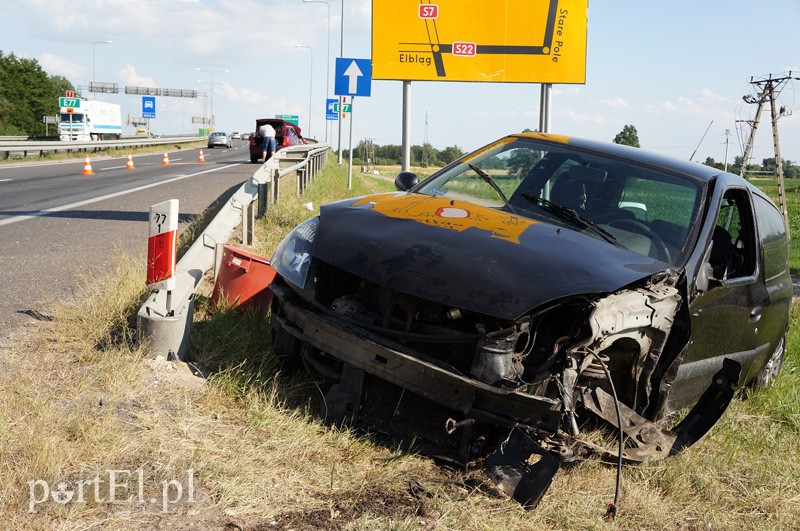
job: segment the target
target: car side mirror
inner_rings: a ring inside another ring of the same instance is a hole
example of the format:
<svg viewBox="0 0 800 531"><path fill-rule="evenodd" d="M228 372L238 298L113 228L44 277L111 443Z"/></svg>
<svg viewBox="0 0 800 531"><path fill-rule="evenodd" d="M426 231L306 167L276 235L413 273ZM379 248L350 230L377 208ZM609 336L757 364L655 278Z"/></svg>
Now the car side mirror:
<svg viewBox="0 0 800 531"><path fill-rule="evenodd" d="M402 171L397 174L395 181L395 186L397 190L402 191L406 191L415 186L419 183L419 178L415 173L406 171Z"/></svg>
<svg viewBox="0 0 800 531"><path fill-rule="evenodd" d="M705 292L714 287L722 285L722 281L714 277L714 272L713 268L709 262L705 261L701 266L694 284L699 292Z"/></svg>

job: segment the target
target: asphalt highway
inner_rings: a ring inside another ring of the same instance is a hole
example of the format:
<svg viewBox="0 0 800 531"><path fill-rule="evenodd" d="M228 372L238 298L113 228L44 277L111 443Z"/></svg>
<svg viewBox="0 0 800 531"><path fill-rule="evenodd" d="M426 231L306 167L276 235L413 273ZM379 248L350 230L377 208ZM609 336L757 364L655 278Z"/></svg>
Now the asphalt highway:
<svg viewBox="0 0 800 531"><path fill-rule="evenodd" d="M151 205L170 199L179 199L181 228L218 199L227 199L258 167L249 162L247 143L236 141L232 149L203 149L205 162L199 162L199 148L169 149L169 165L163 165L163 153L133 156L134 170L126 169L127 157L89 160L94 175L83 175L84 159L51 163L18 163L0 164L0 341L9 337L36 314L47 315L49 302L77 296L83 277L98 278L109 274L117 256L124 254L146 260L149 210ZM142 283L146 272L142 270Z"/></svg>

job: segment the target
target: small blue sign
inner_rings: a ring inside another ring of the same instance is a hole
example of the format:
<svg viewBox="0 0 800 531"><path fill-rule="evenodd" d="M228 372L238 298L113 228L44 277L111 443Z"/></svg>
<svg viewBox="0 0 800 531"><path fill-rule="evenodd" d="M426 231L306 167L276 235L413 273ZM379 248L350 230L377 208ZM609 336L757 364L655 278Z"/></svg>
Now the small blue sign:
<svg viewBox="0 0 800 531"><path fill-rule="evenodd" d="M371 93L372 70L371 59L336 58L335 94L342 96L364 96L369 97Z"/></svg>
<svg viewBox="0 0 800 531"><path fill-rule="evenodd" d="M338 120L338 114L336 111L336 106L339 100L337 99L326 99L326 120L331 120L335 121Z"/></svg>
<svg viewBox="0 0 800 531"><path fill-rule="evenodd" d="M156 98L153 96L142 96L142 118L156 118Z"/></svg>

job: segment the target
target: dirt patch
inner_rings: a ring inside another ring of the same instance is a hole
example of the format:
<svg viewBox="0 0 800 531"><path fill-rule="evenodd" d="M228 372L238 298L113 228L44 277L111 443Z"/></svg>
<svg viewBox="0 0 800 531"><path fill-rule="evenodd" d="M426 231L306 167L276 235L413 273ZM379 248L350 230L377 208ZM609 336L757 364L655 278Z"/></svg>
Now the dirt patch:
<svg viewBox="0 0 800 531"><path fill-rule="evenodd" d="M257 525L256 529L279 529L310 530L324 529L333 530L345 529L348 525L364 517L371 518L387 517L396 520L425 517L426 511L425 503L409 490L405 491L388 490L374 485L357 491L342 492L320 496L317 507L311 507L306 510L281 513L268 522L262 522ZM416 525L421 522L416 519Z"/></svg>

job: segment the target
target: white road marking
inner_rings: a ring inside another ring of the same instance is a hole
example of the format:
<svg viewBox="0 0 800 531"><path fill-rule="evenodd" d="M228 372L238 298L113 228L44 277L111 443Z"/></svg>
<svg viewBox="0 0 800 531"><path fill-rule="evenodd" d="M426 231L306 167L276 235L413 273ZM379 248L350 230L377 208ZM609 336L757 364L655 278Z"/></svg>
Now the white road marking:
<svg viewBox="0 0 800 531"><path fill-rule="evenodd" d="M161 181L118 192L97 197L48 209L37 211L0 220L0 226L8 225L29 219L45 216L52 213L60 212L70 210L98 202L126 195L140 191L204 174L227 169L243 164L241 162L218 168L214 168Z"/></svg>
<svg viewBox="0 0 800 531"><path fill-rule="evenodd" d="M12 181L12 179L0 179L0 182L8 182Z"/></svg>

